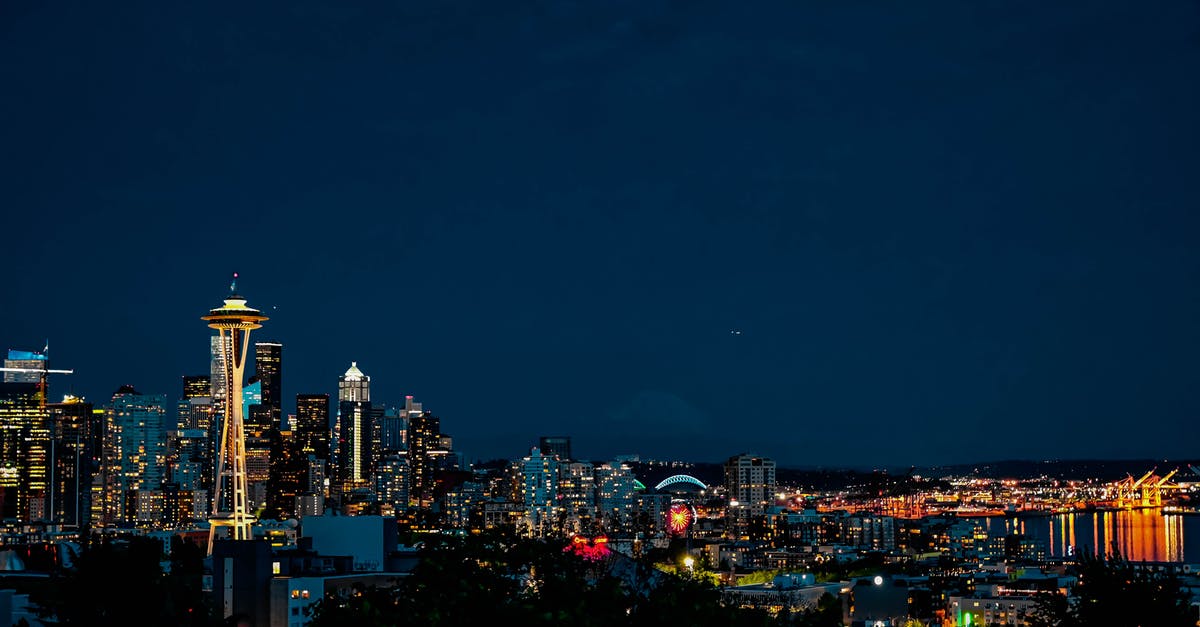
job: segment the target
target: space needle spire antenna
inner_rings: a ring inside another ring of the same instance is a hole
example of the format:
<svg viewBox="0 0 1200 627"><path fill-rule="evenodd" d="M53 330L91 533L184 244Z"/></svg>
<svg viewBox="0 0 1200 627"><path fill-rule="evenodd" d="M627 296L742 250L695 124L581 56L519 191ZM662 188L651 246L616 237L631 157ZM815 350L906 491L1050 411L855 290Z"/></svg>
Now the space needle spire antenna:
<svg viewBox="0 0 1200 627"><path fill-rule="evenodd" d="M249 508L247 484L245 442L242 398L246 357L248 353L250 331L260 328L268 318L259 311L246 305L246 299L236 293L236 271L230 286L230 292L222 305L211 310L200 319L207 321L209 327L217 331L223 366L223 376L225 393L220 411L222 415L217 474L215 485L208 547L207 551L210 556L219 527L230 527L229 539L238 540L251 540L254 517ZM226 499L222 499L222 489L229 491Z"/></svg>

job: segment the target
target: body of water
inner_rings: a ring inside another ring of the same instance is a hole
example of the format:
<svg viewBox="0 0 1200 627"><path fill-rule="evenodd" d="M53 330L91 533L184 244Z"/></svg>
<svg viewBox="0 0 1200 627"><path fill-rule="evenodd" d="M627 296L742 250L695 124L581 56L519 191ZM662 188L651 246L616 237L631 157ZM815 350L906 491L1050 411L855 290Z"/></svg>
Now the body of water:
<svg viewBox="0 0 1200 627"><path fill-rule="evenodd" d="M1050 557L1071 557L1082 551L1108 553L1114 541L1123 555L1131 561L1200 562L1200 515L1163 514L1159 509L1145 509L1061 514L1050 516L996 517L981 519L990 537L998 537L1013 533L1020 533L1044 540Z"/></svg>

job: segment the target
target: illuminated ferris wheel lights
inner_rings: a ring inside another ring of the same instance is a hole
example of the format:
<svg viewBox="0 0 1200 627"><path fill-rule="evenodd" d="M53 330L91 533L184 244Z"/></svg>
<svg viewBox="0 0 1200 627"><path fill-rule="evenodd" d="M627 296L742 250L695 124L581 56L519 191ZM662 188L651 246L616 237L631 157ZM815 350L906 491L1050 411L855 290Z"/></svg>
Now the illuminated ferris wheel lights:
<svg viewBox="0 0 1200 627"><path fill-rule="evenodd" d="M667 523L668 530L672 533L677 535L681 535L686 532L695 520L695 511L688 505L684 503L677 503L672 506L668 512Z"/></svg>

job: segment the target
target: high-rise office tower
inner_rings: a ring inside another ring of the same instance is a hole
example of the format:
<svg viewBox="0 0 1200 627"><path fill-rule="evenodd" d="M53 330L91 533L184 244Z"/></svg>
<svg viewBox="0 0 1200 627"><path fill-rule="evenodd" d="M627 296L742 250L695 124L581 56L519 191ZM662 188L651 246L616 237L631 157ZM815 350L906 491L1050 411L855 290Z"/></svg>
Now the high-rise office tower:
<svg viewBox="0 0 1200 627"><path fill-rule="evenodd" d="M408 418L407 440L408 449L407 453L411 476L410 500L419 507L430 507L433 501L437 460L437 452L441 450L440 419L427 410L417 414L410 414Z"/></svg>
<svg viewBox="0 0 1200 627"><path fill-rule="evenodd" d="M226 363L228 356L234 354L239 348L234 345L232 335L217 334L210 337L210 391L208 395L214 399L214 404L219 414L222 410L223 403L229 383L225 373L227 367Z"/></svg>
<svg viewBox="0 0 1200 627"><path fill-rule="evenodd" d="M217 379L221 381L221 432L218 461L217 480L214 485L214 515L211 521L208 553L211 554L213 541L219 527L231 527L233 540L252 540L251 526L255 518L248 506L248 490L246 476L245 436L243 424L242 391L244 380L245 357L249 344L249 334L254 329L260 328L267 317L246 305L246 299L236 294L236 275L222 306L213 309L201 319L218 332L214 345L220 349L220 371L214 378L214 400L217 400ZM221 498L222 482L227 476L228 480L229 503L225 504Z"/></svg>
<svg viewBox="0 0 1200 627"><path fill-rule="evenodd" d="M46 370L48 357L45 352L41 353L9 349L4 364L5 369L13 369L4 371L3 381L7 383L23 382L28 383L41 383L41 371ZM24 372L16 370L25 370Z"/></svg>
<svg viewBox="0 0 1200 627"><path fill-rule="evenodd" d="M339 418L341 430L339 437L337 456L337 488L344 493L358 488L367 487L371 476L373 417L372 407L370 401L358 401L344 400L339 403Z"/></svg>
<svg viewBox="0 0 1200 627"><path fill-rule="evenodd" d="M543 455L557 457L560 462L567 462L573 460L571 453L571 438L568 436L541 436L539 439L539 448Z"/></svg>
<svg viewBox="0 0 1200 627"><path fill-rule="evenodd" d="M209 515L209 503L215 471L214 455L209 432L201 429L181 429L170 432L168 436L168 486L164 487L166 519L171 525L182 525L192 521L206 519Z"/></svg>
<svg viewBox="0 0 1200 627"><path fill-rule="evenodd" d="M21 521L45 520L49 514L47 501L50 475L49 463L51 426L48 414L44 406L40 382L7 381L0 384L0 513L6 518L14 518ZM15 368L24 366L5 366Z"/></svg>
<svg viewBox="0 0 1200 627"><path fill-rule="evenodd" d="M412 395L406 395L405 400L405 407L399 412L403 419L403 430L401 434L401 442L403 450L407 450L409 440L408 436L410 419L414 417L418 417L424 413L421 402L415 402Z"/></svg>
<svg viewBox="0 0 1200 627"><path fill-rule="evenodd" d="M253 433L248 430L245 436L246 478L248 490L247 502L250 510L258 510L266 506L270 490L272 440L271 435L278 435L273 431L258 433Z"/></svg>
<svg viewBox="0 0 1200 627"><path fill-rule="evenodd" d="M211 383L211 377L208 375L185 375L182 377L183 383L182 394L181 398L186 399L208 397L212 394Z"/></svg>
<svg viewBox="0 0 1200 627"><path fill-rule="evenodd" d="M369 476L373 476L377 467L379 461L383 455L383 441L382 437L383 427L383 421L386 414L386 409L382 406L378 404L372 404L369 410L369 417L371 433L367 464Z"/></svg>
<svg viewBox="0 0 1200 627"><path fill-rule="evenodd" d="M214 411L211 397L205 396L181 399L177 403L177 429L198 429L208 432L212 428Z"/></svg>
<svg viewBox="0 0 1200 627"><path fill-rule="evenodd" d="M262 406L262 382L255 376L249 379L243 387L242 400L244 424L247 433L260 435L270 428L270 412Z"/></svg>
<svg viewBox="0 0 1200 627"><path fill-rule="evenodd" d="M86 525L89 521L92 477L96 469L94 463L98 456L97 441L104 412L81 398L69 396L63 402L47 405L53 428L51 456L54 461L49 498L51 505L51 521L62 524L80 526Z"/></svg>
<svg viewBox="0 0 1200 627"><path fill-rule="evenodd" d="M262 394L262 383L255 377L251 377L244 385L242 389L242 403L244 410L252 406L261 404Z"/></svg>
<svg viewBox="0 0 1200 627"><path fill-rule="evenodd" d="M270 441L270 473L268 486L266 515L279 519L293 518L297 516L297 497L301 496L307 491L308 457L300 453L294 445L295 434L291 431L282 431L278 429L271 429L266 434Z"/></svg>
<svg viewBox="0 0 1200 627"><path fill-rule="evenodd" d="M4 383L0 384L0 502L0 512L7 516L11 515L21 521L38 521L53 519L53 493L52 472L53 442L52 438L53 424L47 408L47 375L53 373L70 374L71 370L52 370L48 368L48 347L40 353L27 351L9 350L4 363Z"/></svg>
<svg viewBox="0 0 1200 627"><path fill-rule="evenodd" d="M296 417L292 435L286 444L291 450L288 456L299 483L294 511L297 517L305 515L318 515L323 511L325 498L328 494L327 478L329 474L331 453L330 398L328 394L297 394L296 399Z"/></svg>
<svg viewBox="0 0 1200 627"><path fill-rule="evenodd" d="M255 342L255 374L261 384L261 401L262 411L266 411L268 415L261 422L269 422L266 428L284 429L281 424L282 412L282 344L274 342Z"/></svg>
<svg viewBox="0 0 1200 627"><path fill-rule="evenodd" d="M102 493L101 516L96 522L103 527L125 523L152 524L160 522L165 514L162 486L167 476L168 433L173 427L169 419L164 395L143 395L130 386L126 385L117 390L105 410L105 423L100 476Z"/></svg>
<svg viewBox="0 0 1200 627"><path fill-rule="evenodd" d="M379 421L380 439L380 451L381 455L401 452L405 450L404 434L405 436L406 411L395 408L388 408L383 413Z"/></svg>
<svg viewBox="0 0 1200 627"><path fill-rule="evenodd" d="M330 457L330 396L326 394L297 394L296 399L297 413L292 442L302 458L311 455L327 463Z"/></svg>
<svg viewBox="0 0 1200 627"><path fill-rule="evenodd" d="M356 362L352 362L351 366L339 379L339 400L336 433L335 489L344 492L368 485L372 447L373 429L370 399L370 378L359 369Z"/></svg>
<svg viewBox="0 0 1200 627"><path fill-rule="evenodd" d="M370 402L370 377L364 374L357 366L356 362L352 362L351 366L339 379L339 401Z"/></svg>

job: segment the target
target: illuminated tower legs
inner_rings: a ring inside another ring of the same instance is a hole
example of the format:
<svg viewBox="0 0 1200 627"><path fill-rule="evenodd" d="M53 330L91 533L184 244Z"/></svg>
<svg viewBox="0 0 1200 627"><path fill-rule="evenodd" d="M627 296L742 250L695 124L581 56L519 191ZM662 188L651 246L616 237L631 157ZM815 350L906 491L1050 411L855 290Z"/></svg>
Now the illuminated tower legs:
<svg viewBox="0 0 1200 627"><path fill-rule="evenodd" d="M210 322L208 326L218 331L224 365L223 373L225 394L222 405L223 413L217 475L214 484L213 513L210 523L208 554L211 555L218 528L231 527L230 538L236 540L252 540L252 525L255 520L248 507L245 446L242 399L245 363L248 352L250 331L261 327L260 322L268 319L258 311L247 307L243 298L231 292L224 305L210 311L203 319ZM227 509L221 507L222 482L228 477L229 504ZM237 274L230 290L235 293Z"/></svg>

